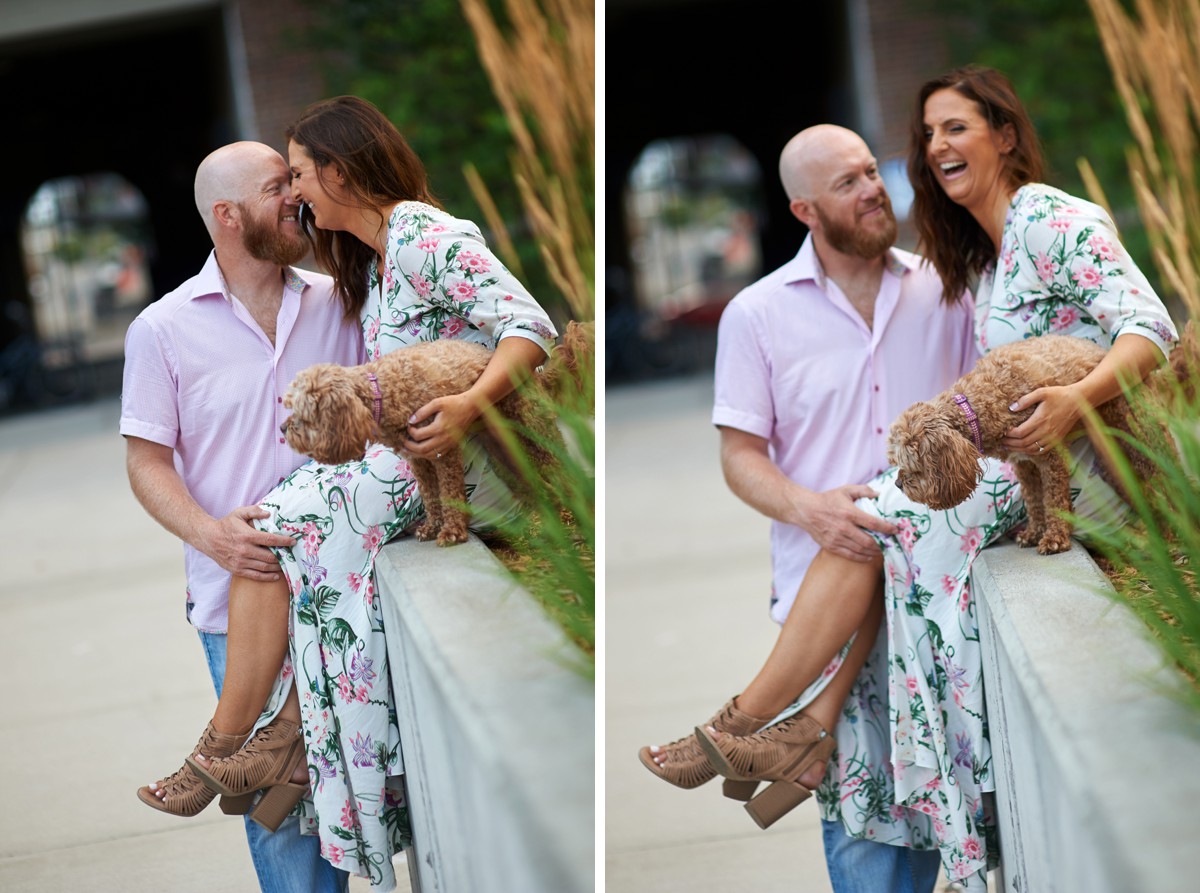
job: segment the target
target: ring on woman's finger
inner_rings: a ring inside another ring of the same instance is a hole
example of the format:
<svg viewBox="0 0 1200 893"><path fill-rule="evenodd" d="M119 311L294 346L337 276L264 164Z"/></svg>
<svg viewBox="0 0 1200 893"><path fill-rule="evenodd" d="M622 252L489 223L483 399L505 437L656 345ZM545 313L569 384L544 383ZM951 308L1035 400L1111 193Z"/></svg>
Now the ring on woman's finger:
<svg viewBox="0 0 1200 893"><path fill-rule="evenodd" d="M438 452L436 453L435 454L435 458L440 459L442 456L443 455L439 452Z"/></svg>
<svg viewBox="0 0 1200 893"><path fill-rule="evenodd" d="M1039 440L1034 443L1038 446L1038 452L1040 453L1044 452L1044 446L1040 444Z"/></svg>

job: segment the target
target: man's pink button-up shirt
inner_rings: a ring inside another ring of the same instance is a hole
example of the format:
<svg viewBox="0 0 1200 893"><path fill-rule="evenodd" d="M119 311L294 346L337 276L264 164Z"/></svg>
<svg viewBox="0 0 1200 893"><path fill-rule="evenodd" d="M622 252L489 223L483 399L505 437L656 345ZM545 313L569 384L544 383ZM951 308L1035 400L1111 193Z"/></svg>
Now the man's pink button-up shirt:
<svg viewBox="0 0 1200 893"><path fill-rule="evenodd" d="M941 279L914 254L892 249L877 299L872 326L868 326L837 286L822 271L810 236L792 261L742 291L732 300L720 320L715 375L714 425L731 427L767 439L773 461L788 477L814 492L867 481L887 468L886 445L890 423L913 402L933 397L974 365L977 355L972 328L973 305L968 295L956 306L943 305ZM771 616L782 623L818 546L802 528L773 521L771 539L774 595Z"/></svg>
<svg viewBox="0 0 1200 893"><path fill-rule="evenodd" d="M295 374L318 361L352 365L363 362L363 338L356 320L345 321L343 307L333 296L330 276L287 269L274 346L241 303L229 294L213 251L199 274L145 309L131 325L126 336L120 433L174 448L176 467L196 502L213 517L223 517L236 507L254 504L308 458L288 447L278 428L288 414L282 399ZM189 621L200 630L220 633L227 628L229 574L205 554L185 544Z"/></svg>

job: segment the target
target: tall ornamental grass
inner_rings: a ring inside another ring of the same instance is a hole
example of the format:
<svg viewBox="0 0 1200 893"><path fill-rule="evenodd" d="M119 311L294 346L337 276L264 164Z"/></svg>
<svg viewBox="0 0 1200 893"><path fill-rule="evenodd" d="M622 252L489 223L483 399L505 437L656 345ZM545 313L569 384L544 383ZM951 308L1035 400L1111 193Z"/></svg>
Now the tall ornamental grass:
<svg viewBox="0 0 1200 893"><path fill-rule="evenodd" d="M461 0L463 11L474 33L479 55L514 137L510 168L525 210L525 223L538 243L544 267L578 322L594 320L594 96L595 42L594 3L589 0L504 0L507 23L498 22L486 0ZM570 449L542 442L557 458L555 469L534 468L518 450L512 450L528 487L530 511L500 531L502 540L489 543L588 656L594 660L595 626L595 360L592 352L574 373L575 388L563 387L553 409ZM464 172L486 216L504 261L520 270L506 224L495 211L487 185L470 164Z"/></svg>
<svg viewBox="0 0 1200 893"><path fill-rule="evenodd" d="M1191 681L1183 696L1200 710L1200 595L1195 570L1200 564L1200 408L1196 385L1200 362L1194 323L1200 316L1200 194L1195 157L1200 129L1200 0L1136 0L1131 4L1110 0L1089 0L1134 141L1128 152L1129 171L1154 258L1178 321L1187 325L1170 367L1159 372L1149 387L1138 388L1133 397L1143 426L1141 436L1127 444L1146 453L1158 470L1154 480L1138 481L1123 461L1116 462L1138 520L1108 535L1090 532L1111 564L1113 582L1118 594L1150 628L1164 655ZM1105 197L1084 163L1082 170L1094 198L1103 205Z"/></svg>

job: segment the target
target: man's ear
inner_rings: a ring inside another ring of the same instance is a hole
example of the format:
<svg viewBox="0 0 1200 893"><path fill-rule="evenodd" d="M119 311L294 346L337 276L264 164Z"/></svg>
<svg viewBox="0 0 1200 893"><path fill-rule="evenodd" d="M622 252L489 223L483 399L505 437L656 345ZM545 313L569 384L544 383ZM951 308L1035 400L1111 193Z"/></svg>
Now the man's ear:
<svg viewBox="0 0 1200 893"><path fill-rule="evenodd" d="M817 216L815 210L815 206L812 201L802 198L796 198L790 202L789 207L794 217L806 225L809 229L813 229L813 225L817 220Z"/></svg>
<svg viewBox="0 0 1200 893"><path fill-rule="evenodd" d="M229 227L239 227L241 222L239 210L233 202L226 200L221 200L213 203L213 212L214 218L219 225Z"/></svg>

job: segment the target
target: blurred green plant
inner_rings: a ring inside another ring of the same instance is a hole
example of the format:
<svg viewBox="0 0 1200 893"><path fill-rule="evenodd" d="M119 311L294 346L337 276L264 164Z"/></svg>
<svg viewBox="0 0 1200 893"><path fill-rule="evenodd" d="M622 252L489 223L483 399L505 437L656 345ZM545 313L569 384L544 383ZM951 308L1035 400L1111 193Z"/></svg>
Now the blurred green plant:
<svg viewBox="0 0 1200 893"><path fill-rule="evenodd" d="M505 0L506 28L485 0L460 0L491 85L506 117L514 147L508 156L511 173L492 180L481 168L467 166L466 175L494 233L506 230L492 191L496 182L511 179L518 188L524 212L539 249L539 259L575 320L584 324L594 319L594 103L595 41L594 4L589 0ZM571 449L542 441L542 446L558 456L553 469L535 468L515 449L530 493L531 511L500 531L509 548L495 547L528 589L594 661L595 621L595 377L594 326L571 326L563 336L581 349L571 375L558 383L553 411ZM502 252L511 251L502 236L498 244ZM509 253L505 261L514 265L520 260Z"/></svg>
<svg viewBox="0 0 1200 893"><path fill-rule="evenodd" d="M1158 372L1161 381L1151 388L1138 388L1134 399L1144 423L1144 434L1134 446L1142 450L1158 469L1157 481L1137 481L1124 461L1116 461L1138 521L1114 532L1088 531L1112 564L1115 590L1150 628L1165 656L1179 667L1192 683L1184 697L1200 710L1200 592L1194 571L1200 561L1200 401L1196 388L1200 362L1194 321L1200 316L1200 187L1194 162L1200 121L1200 5L1194 0L1136 0L1136 16L1117 0L1088 0L1134 142L1127 152L1130 178L1159 273L1189 318L1180 344L1172 355L1171 370ZM1097 182L1091 183L1095 200L1105 202Z"/></svg>

